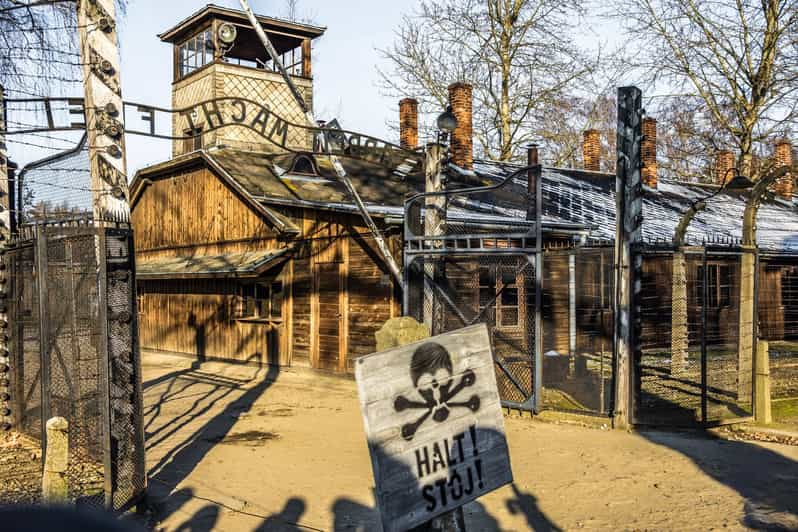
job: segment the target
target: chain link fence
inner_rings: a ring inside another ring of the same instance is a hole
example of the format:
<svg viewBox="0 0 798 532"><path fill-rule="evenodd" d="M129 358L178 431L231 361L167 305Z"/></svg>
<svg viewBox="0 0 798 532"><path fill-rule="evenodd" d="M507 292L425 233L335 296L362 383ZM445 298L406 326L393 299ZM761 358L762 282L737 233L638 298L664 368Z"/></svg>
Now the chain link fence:
<svg viewBox="0 0 798 532"><path fill-rule="evenodd" d="M758 312L761 338L768 340L771 389L771 398L776 399L798 399L798 257L778 256L766 256L761 258L759 268Z"/></svg>
<svg viewBox="0 0 798 532"><path fill-rule="evenodd" d="M45 450L45 421L54 416L64 417L69 422L69 460L67 474L70 498L80 505L104 506L123 511L143 497L145 486L141 394L136 333L131 324L135 293L129 229L98 227L86 220L25 226L7 253L11 283L9 296L12 408L14 429L35 441ZM30 499L35 501L39 494L31 494Z"/></svg>
<svg viewBox="0 0 798 532"><path fill-rule="evenodd" d="M542 312L543 322L543 391L542 404L544 408L591 414L608 415L612 405L613 345L614 312L613 306L614 266L613 247L606 245L547 249L543 261Z"/></svg>
<svg viewBox="0 0 798 532"><path fill-rule="evenodd" d="M752 416L754 344L741 331L753 331L753 313L741 312L741 284L744 253L736 250L705 247L674 248L648 246L642 252L641 300L637 302L641 321L640 354L636 361L636 419L638 423L684 426L727 422ZM747 274L753 280L753 270Z"/></svg>

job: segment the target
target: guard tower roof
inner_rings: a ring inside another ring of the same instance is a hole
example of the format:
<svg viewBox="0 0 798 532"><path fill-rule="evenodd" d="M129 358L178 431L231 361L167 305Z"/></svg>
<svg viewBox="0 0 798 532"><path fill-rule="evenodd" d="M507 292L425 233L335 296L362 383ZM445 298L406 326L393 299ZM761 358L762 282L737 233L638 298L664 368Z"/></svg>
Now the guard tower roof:
<svg viewBox="0 0 798 532"><path fill-rule="evenodd" d="M242 11L209 4L158 36L163 42L176 43L191 35L195 30L213 19L229 22L252 31L247 15ZM307 38L313 39L324 34L327 28L259 15L257 17L266 32L301 39Z"/></svg>

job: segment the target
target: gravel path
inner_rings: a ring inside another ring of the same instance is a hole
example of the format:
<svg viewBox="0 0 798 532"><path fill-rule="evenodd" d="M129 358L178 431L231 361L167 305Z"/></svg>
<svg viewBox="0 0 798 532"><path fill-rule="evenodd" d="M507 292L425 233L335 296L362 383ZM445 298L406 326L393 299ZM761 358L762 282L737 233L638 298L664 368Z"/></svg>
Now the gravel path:
<svg viewBox="0 0 798 532"><path fill-rule="evenodd" d="M380 530L378 516L374 508L371 470L353 381L303 370L271 370L211 363L191 367L185 359L163 355L144 354L147 455L151 492L159 502L160 526L167 530ZM648 432L630 433L543 422L511 414L506 420L515 482L466 507L469 530L627 530L798 529L798 448L775 444L717 440L686 433Z"/></svg>

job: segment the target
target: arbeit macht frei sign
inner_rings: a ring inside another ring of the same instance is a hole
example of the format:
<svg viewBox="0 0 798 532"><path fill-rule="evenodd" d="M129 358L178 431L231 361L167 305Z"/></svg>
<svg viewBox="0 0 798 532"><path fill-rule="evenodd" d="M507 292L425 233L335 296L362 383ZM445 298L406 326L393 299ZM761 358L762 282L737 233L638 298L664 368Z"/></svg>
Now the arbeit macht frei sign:
<svg viewBox="0 0 798 532"><path fill-rule="evenodd" d="M409 529L475 499L512 481L512 476L488 330L483 323L357 359L355 369L361 408L372 461L378 503L384 530L390 532Z"/></svg>

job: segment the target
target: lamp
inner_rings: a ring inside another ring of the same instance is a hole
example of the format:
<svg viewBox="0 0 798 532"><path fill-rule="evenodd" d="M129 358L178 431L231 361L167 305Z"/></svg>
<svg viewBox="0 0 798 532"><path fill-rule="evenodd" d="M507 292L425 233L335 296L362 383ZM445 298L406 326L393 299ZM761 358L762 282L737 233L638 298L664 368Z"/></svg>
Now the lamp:
<svg viewBox="0 0 798 532"><path fill-rule="evenodd" d="M744 176L740 175L736 175L727 183L725 183L725 188L731 190L746 190L751 188L755 185L750 179Z"/></svg>
<svg viewBox="0 0 798 532"><path fill-rule="evenodd" d="M217 34L219 41L226 47L231 47L235 41L237 37L237 28L232 24L228 23L224 23L219 26Z"/></svg>
<svg viewBox="0 0 798 532"><path fill-rule="evenodd" d="M452 111L452 106L447 106L446 110L438 116L437 121L437 126L439 130L446 134L453 132L456 128L458 124L455 116Z"/></svg>

